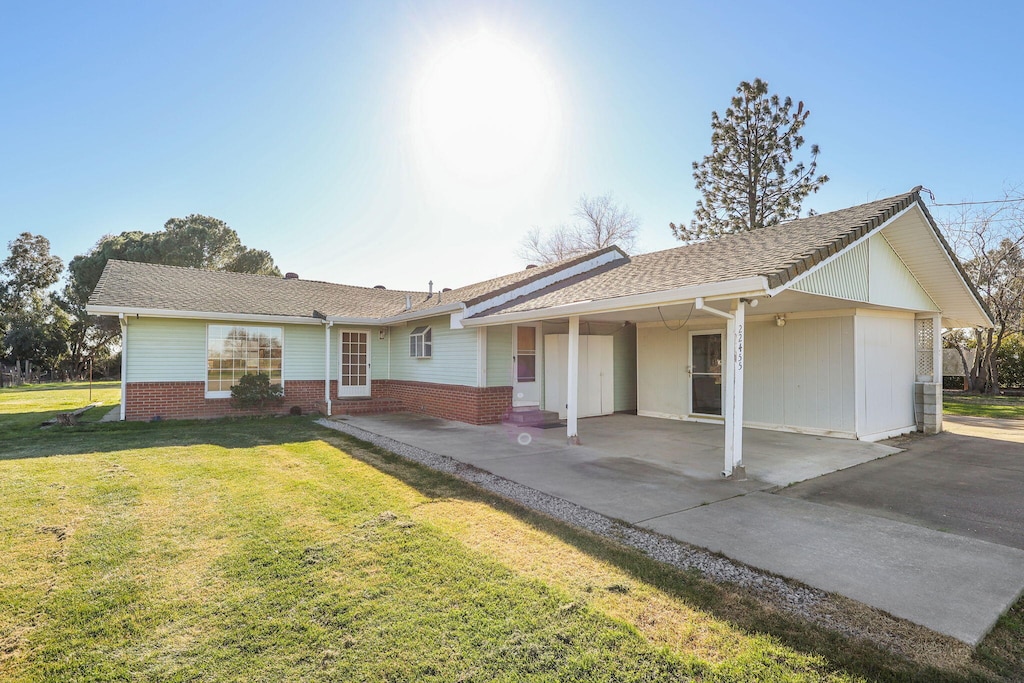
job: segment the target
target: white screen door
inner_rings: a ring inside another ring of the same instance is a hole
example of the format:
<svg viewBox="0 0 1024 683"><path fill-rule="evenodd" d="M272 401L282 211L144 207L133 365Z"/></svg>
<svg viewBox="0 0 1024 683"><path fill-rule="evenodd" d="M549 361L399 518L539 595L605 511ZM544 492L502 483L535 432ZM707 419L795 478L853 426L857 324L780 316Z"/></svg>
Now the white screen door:
<svg viewBox="0 0 1024 683"><path fill-rule="evenodd" d="M691 345L691 406L690 413L697 415L722 415L722 347L723 335L720 331L712 333L690 333Z"/></svg>
<svg viewBox="0 0 1024 683"><path fill-rule="evenodd" d="M370 397L370 357L369 332L364 330L341 330L340 335L340 345L338 397Z"/></svg>

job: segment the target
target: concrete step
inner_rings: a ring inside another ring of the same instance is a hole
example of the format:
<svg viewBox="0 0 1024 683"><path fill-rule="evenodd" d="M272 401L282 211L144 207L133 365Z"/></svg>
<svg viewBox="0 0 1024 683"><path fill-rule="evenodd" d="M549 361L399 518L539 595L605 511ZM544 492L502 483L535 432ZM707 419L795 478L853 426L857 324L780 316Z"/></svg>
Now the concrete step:
<svg viewBox="0 0 1024 683"><path fill-rule="evenodd" d="M525 426L537 426L559 422L559 417L557 412L542 410L536 407L516 407L506 414L503 420L504 423Z"/></svg>
<svg viewBox="0 0 1024 683"><path fill-rule="evenodd" d="M357 399L333 399L331 411L332 415L367 415L401 411L405 409L400 399L388 398L359 398Z"/></svg>

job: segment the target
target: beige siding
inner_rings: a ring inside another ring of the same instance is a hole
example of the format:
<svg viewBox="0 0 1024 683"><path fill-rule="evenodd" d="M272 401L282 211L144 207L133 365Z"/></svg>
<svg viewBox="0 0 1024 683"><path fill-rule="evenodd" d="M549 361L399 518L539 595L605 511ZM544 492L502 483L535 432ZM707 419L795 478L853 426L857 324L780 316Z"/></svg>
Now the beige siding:
<svg viewBox="0 0 1024 683"><path fill-rule="evenodd" d="M475 329L451 330L449 317L445 316L419 321L413 321L404 326L391 328L391 379L471 386L475 386L477 378L477 333ZM410 358L409 335L417 326L428 325L432 328L432 358Z"/></svg>
<svg viewBox="0 0 1024 683"><path fill-rule="evenodd" d="M688 377L687 367L688 357L688 335L685 328L675 331L660 327L637 327L637 375L638 413L668 417L684 417L689 409L686 396Z"/></svg>
<svg viewBox="0 0 1024 683"><path fill-rule="evenodd" d="M513 326L507 325L487 328L487 357L486 361L487 387L510 386L511 381L513 346L512 340ZM543 369L538 367L538 373L542 373Z"/></svg>
<svg viewBox="0 0 1024 683"><path fill-rule="evenodd" d="M861 242L850 249L843 255L827 263L817 270L793 285L792 289L820 295L865 302L869 299L869 245L865 242Z"/></svg>
<svg viewBox="0 0 1024 683"><path fill-rule="evenodd" d="M834 432L851 436L855 433L855 397L853 316L792 319L782 328L770 321L747 324L744 399L744 422L813 431Z"/></svg>
<svg viewBox="0 0 1024 683"><path fill-rule="evenodd" d="M212 321L188 319L148 318L129 319L127 367L127 382L166 382L205 381L207 362L206 332L208 324L245 324L228 321ZM273 325L265 323L252 323L283 328L283 381L323 379L323 328L318 325Z"/></svg>

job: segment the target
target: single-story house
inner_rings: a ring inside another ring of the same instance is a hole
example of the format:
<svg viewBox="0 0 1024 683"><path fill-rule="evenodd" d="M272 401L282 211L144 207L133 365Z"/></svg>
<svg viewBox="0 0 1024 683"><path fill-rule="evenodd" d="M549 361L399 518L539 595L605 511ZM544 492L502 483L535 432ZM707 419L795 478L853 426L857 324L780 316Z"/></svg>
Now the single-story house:
<svg viewBox="0 0 1024 683"><path fill-rule="evenodd" d="M123 328L122 419L134 420L232 415L230 388L244 373L263 372L284 388L285 406L330 414L398 408L477 424L498 422L512 410L546 409L566 420L568 440L579 442L578 418L626 410L660 418L724 423L726 476L742 468L742 426L873 440L917 430L941 430L942 327L991 326L990 315L915 189L904 194L755 231L633 257L611 247L452 290L418 292L359 287L307 280L209 271L111 260L90 299L90 314L119 316Z"/></svg>

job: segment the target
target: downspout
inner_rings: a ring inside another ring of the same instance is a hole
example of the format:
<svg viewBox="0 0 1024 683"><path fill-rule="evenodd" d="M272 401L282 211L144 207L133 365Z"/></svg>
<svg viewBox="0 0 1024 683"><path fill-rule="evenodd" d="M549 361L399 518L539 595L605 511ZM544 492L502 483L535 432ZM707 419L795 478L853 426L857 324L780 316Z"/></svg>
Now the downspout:
<svg viewBox="0 0 1024 683"><path fill-rule="evenodd" d="M128 325L127 319L124 313L119 313L118 316L122 334L121 384L121 392L120 421L126 420L126 401L127 397L126 388L127 387L126 376L127 365L126 360L127 357Z"/></svg>
<svg viewBox="0 0 1024 683"><path fill-rule="evenodd" d="M330 348L330 331L334 323L326 320L325 325L325 371L324 376L325 380L324 389L325 408L327 417L331 417L332 405L330 387L330 363L331 359Z"/></svg>

